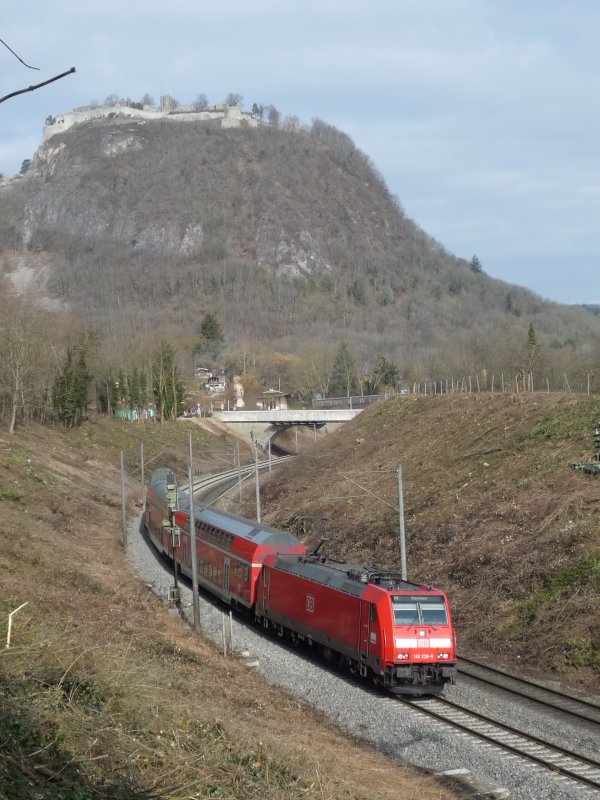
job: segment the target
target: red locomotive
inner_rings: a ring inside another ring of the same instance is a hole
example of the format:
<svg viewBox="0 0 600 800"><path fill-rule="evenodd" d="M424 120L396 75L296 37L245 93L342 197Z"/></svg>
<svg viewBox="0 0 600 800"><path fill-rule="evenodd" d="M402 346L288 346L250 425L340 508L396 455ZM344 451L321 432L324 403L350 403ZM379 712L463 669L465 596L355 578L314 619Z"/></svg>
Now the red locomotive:
<svg viewBox="0 0 600 800"><path fill-rule="evenodd" d="M371 567L361 567L332 560L316 551L312 553L292 534L206 506L195 511L198 584L231 605L244 610L267 628L274 629L280 635L318 647L327 660L337 660L362 676L368 676L390 692L415 695L440 693L456 674L455 636L447 596L439 589L403 581L399 574ZM179 545L173 548L170 528L163 527L168 513L166 491L169 470L162 468L154 472L147 493L143 524L155 546L171 558L175 556L182 573L191 578L191 557L189 523L189 497L181 491L178 496L179 510L174 512L175 522L180 530Z"/></svg>

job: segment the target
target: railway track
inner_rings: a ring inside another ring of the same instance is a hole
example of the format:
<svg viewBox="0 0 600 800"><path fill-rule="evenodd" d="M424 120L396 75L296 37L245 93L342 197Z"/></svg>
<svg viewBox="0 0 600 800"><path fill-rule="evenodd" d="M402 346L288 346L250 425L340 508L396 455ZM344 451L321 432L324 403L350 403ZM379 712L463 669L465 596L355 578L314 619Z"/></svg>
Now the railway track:
<svg viewBox="0 0 600 800"><path fill-rule="evenodd" d="M573 752L479 713L463 707L444 698L418 698L410 699L396 698L402 703L429 716L490 744L497 746L512 754L528 760L548 769L565 779L575 781L581 786L587 787L587 797L600 797L600 762Z"/></svg>
<svg viewBox="0 0 600 800"><path fill-rule="evenodd" d="M600 705L573 696L541 685L537 683L465 657L459 657L458 662L459 674L490 686L498 688L511 694L543 706L555 712L563 713L592 725L600 725Z"/></svg>
<svg viewBox="0 0 600 800"><path fill-rule="evenodd" d="M214 502L239 483L247 480L255 475L256 467L254 463L215 474L204 475L193 480L193 486L194 496L198 493L206 504ZM258 462L258 473L263 473L274 467L278 466L295 457L294 455L285 455L272 457L270 462L266 460ZM189 484L183 483L180 488L188 490Z"/></svg>

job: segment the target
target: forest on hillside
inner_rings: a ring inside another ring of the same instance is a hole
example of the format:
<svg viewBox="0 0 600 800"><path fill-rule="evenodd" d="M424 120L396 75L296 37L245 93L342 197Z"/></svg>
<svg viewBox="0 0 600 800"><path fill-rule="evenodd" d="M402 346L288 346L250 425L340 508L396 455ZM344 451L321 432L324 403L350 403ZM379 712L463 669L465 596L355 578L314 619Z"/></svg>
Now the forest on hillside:
<svg viewBox="0 0 600 800"><path fill-rule="evenodd" d="M295 121L253 129L221 130L212 123L180 125L115 119L88 122L56 136L38 150L25 177L0 190L0 264L3 275L2 407L5 414L53 416L52 387L69 359L76 364L84 349L90 398L98 408L111 409L118 382L121 403L138 403L145 390L151 398L161 359L167 356L170 382L162 378L166 415L174 413L197 364L243 375L250 393L279 384L301 403L320 396L362 394L401 388L436 392L459 387L461 391L599 391L600 317L593 310L550 303L527 289L490 278L476 255L467 261L449 253L409 218L372 164L347 135L317 119L307 129ZM206 337L207 320L217 326L218 336ZM28 343L22 352L14 342Z"/></svg>
<svg viewBox="0 0 600 800"><path fill-rule="evenodd" d="M69 312L43 310L30 299L6 294L0 300L0 416L12 433L18 425L31 419L68 426L78 425L90 411L114 415L118 409L135 410L140 417L151 406L158 420L174 419L199 400L200 386L193 369L199 363L227 373L240 375L248 408L256 407L256 401L266 388L278 386L291 394L293 404L311 404L315 398L344 398L393 392L442 393L516 393L553 392L599 394L600 349L551 351L541 345L532 323L525 336L497 340L492 347L474 341L447 343L448 360L435 371L417 359L400 363L381 350L370 360L361 360L347 340L300 343L294 354L274 351L267 341L249 339L232 347L217 316L208 312L188 337L173 328L171 336L165 328L132 329L125 338L102 334ZM222 399L234 402L232 382Z"/></svg>

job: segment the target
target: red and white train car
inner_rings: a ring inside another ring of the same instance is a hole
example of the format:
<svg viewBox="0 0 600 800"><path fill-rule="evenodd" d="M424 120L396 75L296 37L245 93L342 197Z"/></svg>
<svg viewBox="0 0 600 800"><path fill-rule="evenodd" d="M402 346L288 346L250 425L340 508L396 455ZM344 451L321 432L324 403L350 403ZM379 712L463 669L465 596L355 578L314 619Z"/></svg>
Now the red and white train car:
<svg viewBox="0 0 600 800"><path fill-rule="evenodd" d="M195 508L196 545L198 584L231 605L251 609L255 606L257 584L264 560L269 554L305 554L308 550L294 535L211 507ZM174 522L180 532L178 546L173 547L171 530L164 524L168 516L166 497L168 476L173 473L169 469L161 468L154 471L146 495L144 525L155 547L171 559L176 558L179 571L188 577L192 577L191 542L189 523L189 498L186 492L178 492L178 508L174 513Z"/></svg>
<svg viewBox="0 0 600 800"><path fill-rule="evenodd" d="M456 646L450 607L445 593L428 585L404 582L398 574L371 567L355 566L312 553L292 534L209 507L195 510L198 584L231 605L240 608L280 635L318 647L327 660L336 660L363 676L368 676L393 693L415 694L438 693L456 676ZM147 493L143 522L151 539L160 552L176 559L180 572L192 577L188 496L180 491L173 521L180 530L179 545L173 548L171 530L164 525L167 515L167 480L173 473L162 467L154 472Z"/></svg>

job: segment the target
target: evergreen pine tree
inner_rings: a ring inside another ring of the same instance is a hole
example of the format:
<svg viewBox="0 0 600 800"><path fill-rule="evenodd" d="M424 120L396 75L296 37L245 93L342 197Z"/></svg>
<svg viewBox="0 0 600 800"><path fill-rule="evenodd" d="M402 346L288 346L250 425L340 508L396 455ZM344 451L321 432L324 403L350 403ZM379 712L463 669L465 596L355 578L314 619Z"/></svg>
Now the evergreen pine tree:
<svg viewBox="0 0 600 800"><path fill-rule="evenodd" d="M193 356L206 356L216 360L221 350L224 339L223 329L216 316L212 312L205 315L200 328L199 335L193 348Z"/></svg>
<svg viewBox="0 0 600 800"><path fill-rule="evenodd" d="M85 410L87 406L88 390L91 378L86 364L86 351L84 347L76 348L76 361L72 349L68 348L65 357L65 361L62 369L57 376L53 385L52 398L52 404L54 412L61 423L69 427L80 424Z"/></svg>
<svg viewBox="0 0 600 800"><path fill-rule="evenodd" d="M160 420L171 419L176 419L183 404L184 392L184 387L179 375L176 360L176 354L174 349L167 341L162 341L154 357L152 368L153 382L153 393Z"/></svg>
<svg viewBox="0 0 600 800"><path fill-rule="evenodd" d="M471 260L470 265L471 269L474 273L478 274L482 273L483 269L480 261L478 257L474 255Z"/></svg>
<svg viewBox="0 0 600 800"><path fill-rule="evenodd" d="M355 363L346 343L342 342L339 347L333 364L328 389L328 394L333 397L340 396L350 397L352 394L356 394L358 385L356 368Z"/></svg>

